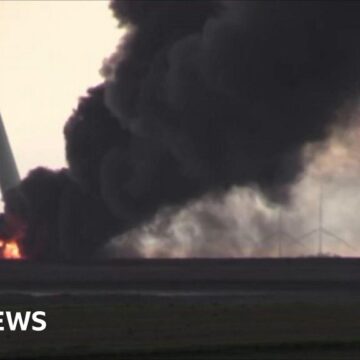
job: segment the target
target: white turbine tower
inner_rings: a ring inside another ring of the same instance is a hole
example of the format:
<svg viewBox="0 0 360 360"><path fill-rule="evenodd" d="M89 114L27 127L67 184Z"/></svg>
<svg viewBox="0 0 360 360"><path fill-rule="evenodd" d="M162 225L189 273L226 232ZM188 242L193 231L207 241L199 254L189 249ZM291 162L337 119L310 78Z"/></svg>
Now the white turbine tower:
<svg viewBox="0 0 360 360"><path fill-rule="evenodd" d="M319 191L318 214L318 227L304 234L297 238L299 240L303 240L317 233L318 238L317 249L317 256L321 257L325 255L323 250L324 246L323 242L323 235L334 239L338 242L345 244L347 247L357 253L357 249L348 242L332 232L325 228L323 222L324 218L324 214L323 203L324 202L323 189L324 185L322 180L319 185Z"/></svg>
<svg viewBox="0 0 360 360"><path fill-rule="evenodd" d="M10 145L2 119L0 113L0 189L3 196L4 196L5 192L19 184L20 178L18 171L12 151Z"/></svg>

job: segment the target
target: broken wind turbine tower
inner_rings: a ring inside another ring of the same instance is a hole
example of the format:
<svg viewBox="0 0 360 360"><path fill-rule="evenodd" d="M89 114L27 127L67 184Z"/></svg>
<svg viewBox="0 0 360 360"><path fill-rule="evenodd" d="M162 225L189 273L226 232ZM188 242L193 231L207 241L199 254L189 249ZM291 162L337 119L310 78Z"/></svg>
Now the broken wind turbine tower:
<svg viewBox="0 0 360 360"><path fill-rule="evenodd" d="M2 196L10 189L16 186L20 183L20 179L18 171L16 164L10 145L2 118L0 113L0 187Z"/></svg>

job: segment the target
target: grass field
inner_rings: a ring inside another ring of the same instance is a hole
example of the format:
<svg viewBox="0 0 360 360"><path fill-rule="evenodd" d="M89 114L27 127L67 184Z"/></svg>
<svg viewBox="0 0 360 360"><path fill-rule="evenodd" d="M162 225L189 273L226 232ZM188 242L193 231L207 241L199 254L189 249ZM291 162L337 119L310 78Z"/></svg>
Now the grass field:
<svg viewBox="0 0 360 360"><path fill-rule="evenodd" d="M4 358L35 357L53 358L67 356L78 356L100 358L118 358L117 355L123 354L122 358L225 358L257 358L261 355L264 360L276 353L277 358L289 356L293 359L302 354L327 354L325 358L331 359L331 354L340 355L355 356L360 348L360 303L337 304L333 303L321 304L291 303L286 304L232 303L223 304L216 301L210 302L187 302L164 299L160 302L149 299L135 302L114 301L110 299L97 303L88 298L75 304L47 303L42 305L38 302L29 306L19 305L15 306L3 304L1 310L46 310L48 327L44 333L27 332L23 333L4 332L1 336L0 356Z"/></svg>
<svg viewBox="0 0 360 360"><path fill-rule="evenodd" d="M0 311L44 310L47 314L47 330L42 332L0 332L0 358L85 359L289 359L338 359L360 359L360 259L291 259L201 260L187 259L183 260L129 260L100 263L66 264L19 262L0 262Z"/></svg>

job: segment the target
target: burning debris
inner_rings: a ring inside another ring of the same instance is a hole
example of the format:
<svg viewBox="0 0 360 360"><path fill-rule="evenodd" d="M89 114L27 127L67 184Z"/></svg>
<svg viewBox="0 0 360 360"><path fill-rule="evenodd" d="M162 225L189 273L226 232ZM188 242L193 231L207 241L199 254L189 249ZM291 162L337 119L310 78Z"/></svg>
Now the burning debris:
<svg viewBox="0 0 360 360"><path fill-rule="evenodd" d="M190 200L208 193L221 193L233 185L256 186L272 200L286 202L292 185L304 168L303 150L305 145L326 139L335 121L337 109L358 96L360 72L359 24L360 4L355 2L203 1L137 1L123 0L111 2L111 7L121 26L128 27L128 33L104 68L105 83L89 90L65 126L66 150L69 169L55 172L40 168L32 172L17 186L5 194L6 216L16 216L26 224L26 233L21 241L25 256L32 258L66 258L92 255L111 237L139 226L167 206L182 206Z"/></svg>
<svg viewBox="0 0 360 360"><path fill-rule="evenodd" d="M19 222L16 218L7 218L3 214L0 217L0 259L24 259L25 257L21 248L23 239L25 235L26 231L23 224Z"/></svg>
<svg viewBox="0 0 360 360"><path fill-rule="evenodd" d="M17 239L4 242L6 241L0 240L0 259L14 259L18 260L24 258L20 250L18 241Z"/></svg>
<svg viewBox="0 0 360 360"><path fill-rule="evenodd" d="M109 237L119 231L113 217L98 198L85 193L70 177L67 169L56 172L43 168L36 168L24 179L19 186L8 191L5 195L5 218L3 228L8 234L7 238L16 238L21 250L26 258L35 259L64 259L88 257L104 243L103 237ZM21 236L15 236L20 232Z"/></svg>

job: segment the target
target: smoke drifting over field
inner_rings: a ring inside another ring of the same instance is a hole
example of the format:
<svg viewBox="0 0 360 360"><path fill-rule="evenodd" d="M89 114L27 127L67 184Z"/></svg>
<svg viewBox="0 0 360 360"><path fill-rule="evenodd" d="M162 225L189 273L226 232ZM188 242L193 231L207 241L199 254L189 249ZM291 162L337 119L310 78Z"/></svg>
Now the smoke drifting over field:
<svg viewBox="0 0 360 360"><path fill-rule="evenodd" d="M357 140L359 129L341 136L338 132L312 156L314 158L298 181L293 187L290 204L274 204L253 188L239 187L235 186L219 197L208 195L193 201L186 207L167 209L160 212L153 221L129 232L114 238L108 246L108 253L114 256L178 257L209 257L280 256L312 256L319 253L319 215L320 185L323 193L322 220L323 227L339 239L324 233L322 253L332 255L356 256L360 253L359 238L360 229L358 219L360 179L358 175L360 171L359 145ZM306 153L316 150L307 148Z"/></svg>
<svg viewBox="0 0 360 360"><path fill-rule="evenodd" d="M24 244L27 253L65 257L92 254L112 237L118 236L123 242L121 251L149 255L152 245L154 255L235 255L270 255L274 253L274 210L282 204L291 207L304 202L309 190L306 183L316 169L322 169L323 165L307 167L309 160L302 155L309 146L326 140L336 124L339 133L350 124L349 117L336 111L346 108L350 113L357 100L360 76L360 5L354 2L204 1L127 1L112 1L111 7L120 24L128 27L128 33L104 66L105 83L90 90L88 95L82 99L65 127L66 147L69 170L53 173L41 169L34 172L6 200L7 212L14 212L24 219L30 229ZM181 224L190 222L195 225L181 229ZM289 203L290 193L294 191L294 203ZM44 239L33 240L42 250L36 250L31 239ZM153 237L144 245L144 237Z"/></svg>

